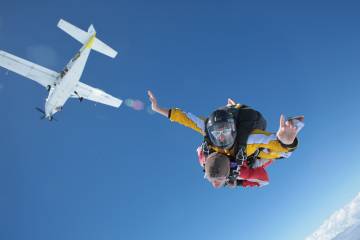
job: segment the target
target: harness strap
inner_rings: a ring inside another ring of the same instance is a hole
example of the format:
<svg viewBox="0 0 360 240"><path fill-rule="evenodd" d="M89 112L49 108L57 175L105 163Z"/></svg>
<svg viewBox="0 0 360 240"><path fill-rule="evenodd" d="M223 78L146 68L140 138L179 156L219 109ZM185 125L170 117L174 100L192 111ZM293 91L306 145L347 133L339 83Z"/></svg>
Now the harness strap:
<svg viewBox="0 0 360 240"><path fill-rule="evenodd" d="M240 171L242 166L249 166L251 169L257 159L259 154L262 149L257 149L253 154L248 157L247 157L245 152L244 151L242 147L241 149L236 156L235 162L231 162L236 164L236 167L232 166L230 170L230 174L229 174L227 182L231 185L233 185L237 180L238 175L239 177Z"/></svg>
<svg viewBox="0 0 360 240"><path fill-rule="evenodd" d="M244 146L240 146L238 151L235 157L235 160L238 165L242 166L247 159L247 156L245 152L245 148Z"/></svg>
<svg viewBox="0 0 360 240"><path fill-rule="evenodd" d="M202 145L201 146L202 150L206 157L207 156L210 154L210 148L207 142L208 141L203 141Z"/></svg>

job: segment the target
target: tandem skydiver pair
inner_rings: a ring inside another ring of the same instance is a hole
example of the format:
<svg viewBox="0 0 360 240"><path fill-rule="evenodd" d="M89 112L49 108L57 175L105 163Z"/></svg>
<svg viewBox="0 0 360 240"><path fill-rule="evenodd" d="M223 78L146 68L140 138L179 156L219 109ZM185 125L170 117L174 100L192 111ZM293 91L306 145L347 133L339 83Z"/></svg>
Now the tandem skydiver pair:
<svg viewBox="0 0 360 240"><path fill-rule="evenodd" d="M205 173L205 177L216 189L223 186L232 187L248 187L263 186L269 184L269 179L266 168L277 159L285 158L289 158L298 145L297 133L304 127L304 116L297 116L286 120L282 114L280 117L280 125L277 133L271 133L266 131L266 121L260 112L253 109L246 105L236 103L233 99L228 99L227 104L215 110L207 117L199 117L189 112L185 112L178 108L167 109L159 106L156 98L152 92L148 90L148 96L154 111L170 119L170 121L177 122L198 132L205 138L202 143L197 149L199 162Z"/></svg>

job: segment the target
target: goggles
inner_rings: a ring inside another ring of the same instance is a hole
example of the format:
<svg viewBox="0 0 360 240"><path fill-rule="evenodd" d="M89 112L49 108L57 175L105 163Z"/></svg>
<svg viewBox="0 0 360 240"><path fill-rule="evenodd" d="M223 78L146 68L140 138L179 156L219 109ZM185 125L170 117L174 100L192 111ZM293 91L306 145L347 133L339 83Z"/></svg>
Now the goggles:
<svg viewBox="0 0 360 240"><path fill-rule="evenodd" d="M209 136L212 143L216 146L224 148L229 148L234 144L236 135L235 126L234 120L230 120L227 122L215 124L214 125L209 127Z"/></svg>
<svg viewBox="0 0 360 240"><path fill-rule="evenodd" d="M219 139L221 135L227 136L231 135L233 130L231 129L223 129L221 130L215 130L211 131L211 133L214 137L218 139L218 137Z"/></svg>

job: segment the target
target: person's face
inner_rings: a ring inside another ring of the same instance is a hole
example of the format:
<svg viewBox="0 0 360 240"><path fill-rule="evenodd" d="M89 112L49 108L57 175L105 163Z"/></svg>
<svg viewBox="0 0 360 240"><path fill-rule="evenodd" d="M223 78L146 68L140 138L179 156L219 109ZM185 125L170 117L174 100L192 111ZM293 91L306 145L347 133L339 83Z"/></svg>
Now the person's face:
<svg viewBox="0 0 360 240"><path fill-rule="evenodd" d="M212 133L217 139L220 143L224 143L229 137L231 137L232 132L231 129L223 127L218 129L217 130L212 132Z"/></svg>
<svg viewBox="0 0 360 240"><path fill-rule="evenodd" d="M229 148L232 146L235 140L236 135L235 128L235 124L233 120L229 120L228 122L220 123L214 125L210 127L209 128L209 133L211 142L218 147Z"/></svg>
<svg viewBox="0 0 360 240"><path fill-rule="evenodd" d="M207 178L210 183L211 181L212 186L215 188L219 188L221 187L226 183L227 177L223 177L211 178L209 177Z"/></svg>

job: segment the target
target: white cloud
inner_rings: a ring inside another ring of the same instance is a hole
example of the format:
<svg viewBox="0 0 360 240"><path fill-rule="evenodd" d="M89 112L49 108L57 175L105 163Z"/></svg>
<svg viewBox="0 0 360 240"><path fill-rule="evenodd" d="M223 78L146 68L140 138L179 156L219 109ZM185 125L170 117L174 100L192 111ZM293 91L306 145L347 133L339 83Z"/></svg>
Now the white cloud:
<svg viewBox="0 0 360 240"><path fill-rule="evenodd" d="M33 46L27 47L27 54L29 58L29 60L37 64L42 65L43 65L50 68L56 66L58 58L58 56L55 50L51 47L44 45L35 45Z"/></svg>
<svg viewBox="0 0 360 240"><path fill-rule="evenodd" d="M346 205L342 208L334 213L312 234L305 240L359 240L360 238L360 192L350 203Z"/></svg>
<svg viewBox="0 0 360 240"><path fill-rule="evenodd" d="M353 226L336 236L333 240L359 240L360 238L360 224L357 224Z"/></svg>

